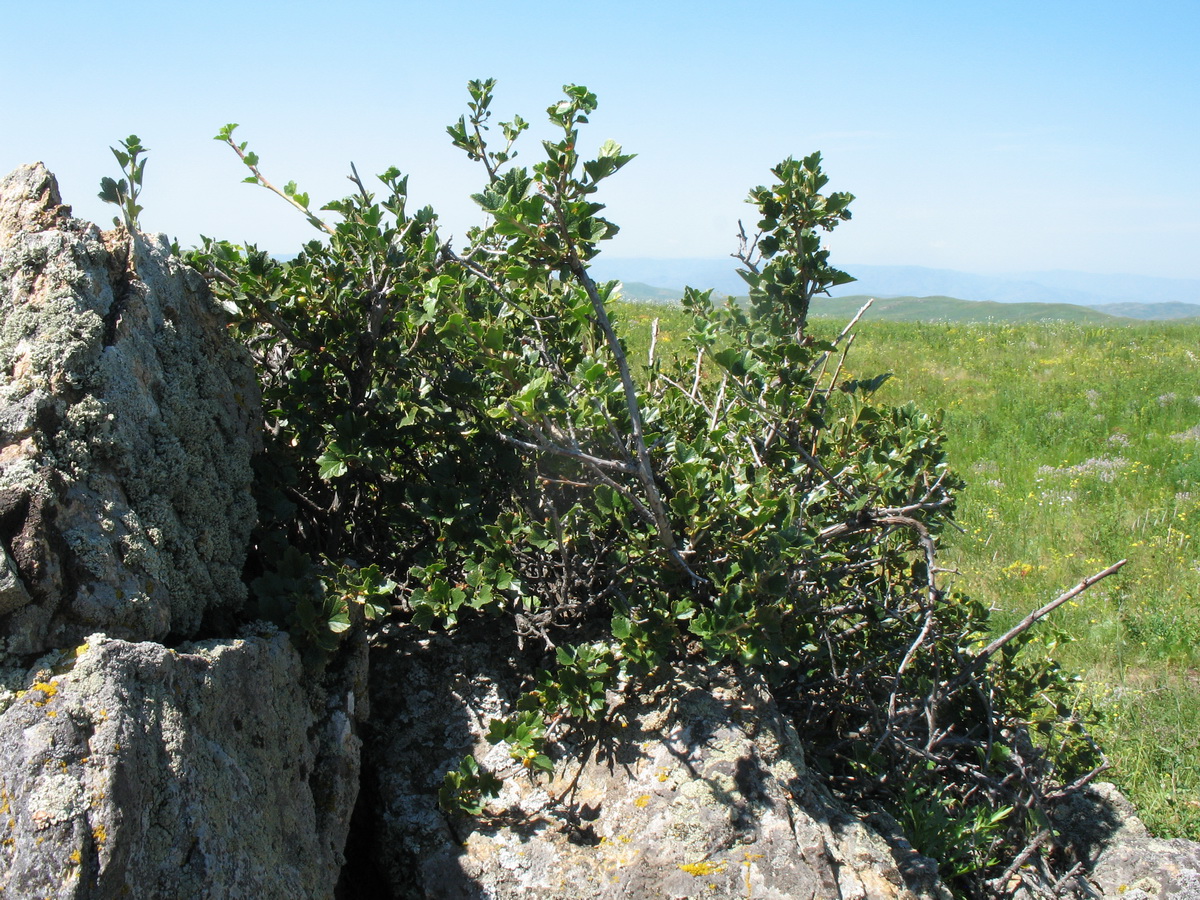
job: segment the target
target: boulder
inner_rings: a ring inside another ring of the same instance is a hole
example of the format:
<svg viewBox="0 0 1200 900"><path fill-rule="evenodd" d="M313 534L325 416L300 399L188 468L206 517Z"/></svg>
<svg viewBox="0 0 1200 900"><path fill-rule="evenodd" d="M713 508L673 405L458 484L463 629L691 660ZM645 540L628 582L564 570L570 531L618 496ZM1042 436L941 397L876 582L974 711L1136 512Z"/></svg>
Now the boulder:
<svg viewBox="0 0 1200 900"><path fill-rule="evenodd" d="M423 639L407 653L378 654L372 663L372 722L364 753L369 776L363 795L374 807L359 839L373 844L369 854L387 891L372 896L560 900L630 897L682 898L888 898L949 897L936 878L936 863L915 853L899 836L887 839L831 796L806 767L799 737L757 678L738 668L695 663L677 666L622 698L612 695L613 708L589 738L561 745L570 760L560 761L553 778L533 774L485 739L489 719L509 713L520 687L519 652L493 633L472 640L464 635ZM473 751L487 767L506 776L502 793L479 818L446 816L436 805L443 774Z"/></svg>
<svg viewBox="0 0 1200 900"><path fill-rule="evenodd" d="M210 296L203 278L173 257L165 237L107 232L69 216L52 175L40 163L19 168L0 182L0 632L11 654L33 654L78 643L95 630L129 640L185 639L196 635L205 617L238 607L246 597L241 572L256 511L250 493L252 456L262 441L260 398L247 352L226 335L224 313Z"/></svg>
<svg viewBox="0 0 1200 900"><path fill-rule="evenodd" d="M73 651L52 655L26 674L7 672L8 689L0 690L0 894L9 898L231 898L324 900L333 894L358 785L357 686L364 685L365 643L354 644L332 670L342 673L334 682L312 687L287 636L264 630L243 639L210 641L168 649L156 643L130 643L95 634Z"/></svg>
<svg viewBox="0 0 1200 900"><path fill-rule="evenodd" d="M174 258L165 238L111 231L71 218L50 172L33 164L0 180L0 659L0 763L0 896L7 898L331 898L359 785L359 722L366 712L366 638L357 631L323 665L306 665L287 636L264 624L241 638L229 637L246 594L242 573L255 516L250 458L261 448L261 402L248 353L226 334L226 318L201 277ZM202 633L227 637L188 643Z"/></svg>
<svg viewBox="0 0 1200 900"><path fill-rule="evenodd" d="M1065 844L1071 846L1080 864L1081 874L1069 886L1078 900L1119 897L1123 900L1200 900L1200 844L1182 839L1160 839L1152 836L1130 803L1113 784L1100 782L1068 798L1060 810L1057 824Z"/></svg>

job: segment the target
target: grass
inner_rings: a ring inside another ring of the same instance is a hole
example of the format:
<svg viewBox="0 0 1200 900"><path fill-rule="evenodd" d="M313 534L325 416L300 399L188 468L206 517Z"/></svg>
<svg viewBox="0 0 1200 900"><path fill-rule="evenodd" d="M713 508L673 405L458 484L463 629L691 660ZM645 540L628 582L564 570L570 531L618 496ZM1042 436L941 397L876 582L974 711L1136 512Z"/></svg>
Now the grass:
<svg viewBox="0 0 1200 900"><path fill-rule="evenodd" d="M1104 717L1098 735L1114 764L1113 779L1129 793L1149 826L1162 835L1200 838L1200 381L1200 326L1156 323L1114 328L1073 324L975 325L877 323L863 326L848 363L851 373L896 372L881 393L883 399L945 409L951 456L968 482L958 516L967 534L949 540L948 553L965 589L995 606L1001 628L1086 576L1123 557L1130 560L1124 569L1057 613L1055 624L1074 640L1060 647L1062 661L1083 676Z"/></svg>
<svg viewBox="0 0 1200 900"><path fill-rule="evenodd" d="M897 403L913 400L926 409L944 409L952 459L967 482L957 516L966 533L949 539L943 555L958 572L958 586L994 606L998 630L1112 562L1128 557L1127 567L1055 613L1053 625L1069 638L1058 644L1062 662L1079 674L1102 716L1096 732L1114 767L1106 776L1119 783L1156 834L1200 839L1200 325L1157 322L1111 326L1067 322L970 324L867 321L861 324L845 370L851 378L893 372L879 398ZM684 322L680 308L641 306L622 311L632 326L660 318L659 353L670 352L672 336L682 333ZM832 332L841 322L817 320L813 328ZM644 348L635 334L630 354L644 360Z"/></svg>

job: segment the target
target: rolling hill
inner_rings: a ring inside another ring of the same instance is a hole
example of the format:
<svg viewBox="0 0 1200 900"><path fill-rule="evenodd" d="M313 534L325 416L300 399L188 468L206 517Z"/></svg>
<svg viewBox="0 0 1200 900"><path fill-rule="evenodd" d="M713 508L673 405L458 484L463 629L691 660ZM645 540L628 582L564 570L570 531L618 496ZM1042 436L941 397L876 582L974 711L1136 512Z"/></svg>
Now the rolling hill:
<svg viewBox="0 0 1200 900"><path fill-rule="evenodd" d="M1064 271L1029 272L1002 276L991 276L914 266L886 266L847 264L843 267L859 280L834 290L835 297L866 295L882 298L949 297L979 302L990 301L1006 304L1040 304L1091 308L1114 316L1146 320L1200 318L1200 279L1178 279L1128 275L1103 275ZM603 279L618 278L626 282L626 295L634 299L665 300L680 297L684 285L715 289L718 293L745 294L746 286L735 270L734 259L708 259L598 258L593 265L594 276ZM1077 314L1061 310L1051 318L1075 318Z"/></svg>
<svg viewBox="0 0 1200 900"><path fill-rule="evenodd" d="M971 301L948 296L935 295L923 297L893 297L875 298L868 317L877 321L942 321L960 323L1009 323L1070 322L1101 325L1125 325L1152 320L1175 322L1200 322L1200 316L1191 312L1191 304L1112 304L1101 309L1064 303ZM866 294L839 297L819 297L814 300L810 315L847 320L869 299ZM636 302L671 303L681 299L683 291L656 287L639 282L625 283L622 294L625 299Z"/></svg>

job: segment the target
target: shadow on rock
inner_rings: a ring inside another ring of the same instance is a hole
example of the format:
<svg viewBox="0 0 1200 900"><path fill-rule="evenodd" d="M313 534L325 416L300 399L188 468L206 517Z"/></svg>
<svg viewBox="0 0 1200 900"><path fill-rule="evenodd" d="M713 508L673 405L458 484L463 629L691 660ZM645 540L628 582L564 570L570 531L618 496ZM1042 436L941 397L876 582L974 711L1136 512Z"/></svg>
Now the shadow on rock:
<svg viewBox="0 0 1200 900"><path fill-rule="evenodd" d="M762 683L741 669L697 663L667 667L654 681L610 697L609 715L571 743L564 740L553 778L533 776L485 739L489 719L508 714L532 672L519 670L520 653L495 633L415 638L397 652L371 655L372 727L363 752L374 782L363 791L377 871L392 897L467 898L751 897L756 898L833 897L890 898L947 895L914 852L895 849L830 796L806 768L797 734L778 711ZM437 807L437 791L445 772L471 751L506 782L485 816L448 818ZM343 893L347 900L368 894Z"/></svg>

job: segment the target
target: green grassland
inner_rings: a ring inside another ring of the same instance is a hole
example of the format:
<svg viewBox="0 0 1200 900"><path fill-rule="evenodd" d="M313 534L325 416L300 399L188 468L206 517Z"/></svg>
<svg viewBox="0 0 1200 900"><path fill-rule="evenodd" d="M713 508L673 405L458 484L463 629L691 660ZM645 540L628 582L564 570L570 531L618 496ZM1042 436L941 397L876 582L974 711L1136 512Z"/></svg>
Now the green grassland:
<svg viewBox="0 0 1200 900"><path fill-rule="evenodd" d="M1096 732L1114 767L1108 776L1129 793L1153 831L1200 840L1200 324L1065 322L980 324L872 321L869 313L858 330L844 370L852 378L894 373L878 395L889 402L915 401L925 409L944 409L952 459L967 485L958 505L963 534L948 537L944 553L958 587L992 604L999 629L1118 559L1128 558L1126 567L1055 613L1046 633L1058 635L1056 652L1066 666L1081 674L1083 690L1100 715ZM627 306L631 357L644 360L651 320L660 319L658 353L670 352L685 323L679 306ZM814 330L835 332L850 316L814 320ZM823 313L839 301L821 301Z"/></svg>

